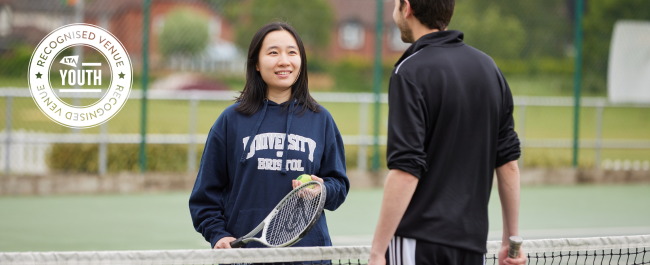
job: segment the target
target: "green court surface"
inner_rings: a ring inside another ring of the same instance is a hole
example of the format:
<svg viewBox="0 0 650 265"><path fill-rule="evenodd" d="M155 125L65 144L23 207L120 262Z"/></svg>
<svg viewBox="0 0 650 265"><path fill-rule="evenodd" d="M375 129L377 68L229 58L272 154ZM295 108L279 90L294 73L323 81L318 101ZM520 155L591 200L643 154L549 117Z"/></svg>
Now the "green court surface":
<svg viewBox="0 0 650 265"><path fill-rule="evenodd" d="M208 244L193 229L187 205L189 192L124 195L91 195L28 197L0 197L0 251L54 251L77 250L130 250L207 248ZM599 186L557 186L523 187L522 192L520 223L521 234L530 238L549 237L601 236L623 234L650 233L650 184ZM326 211L331 235L335 244L364 244L370 240L377 221L382 193L380 189L352 190L344 204L335 212ZM501 228L501 217L498 196L494 189L490 207L490 233L499 235Z"/></svg>

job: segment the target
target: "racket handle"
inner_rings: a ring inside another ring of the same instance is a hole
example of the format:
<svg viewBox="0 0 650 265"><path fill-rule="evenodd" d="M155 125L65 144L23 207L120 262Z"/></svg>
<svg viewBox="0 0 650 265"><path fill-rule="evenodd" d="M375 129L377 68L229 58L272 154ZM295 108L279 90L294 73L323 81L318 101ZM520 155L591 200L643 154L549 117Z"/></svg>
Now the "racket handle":
<svg viewBox="0 0 650 265"><path fill-rule="evenodd" d="M517 236L512 236L510 237L509 238L509 246L508 257L511 258L518 258L519 256L520 248L523 241L521 237Z"/></svg>
<svg viewBox="0 0 650 265"><path fill-rule="evenodd" d="M243 242L243 238L239 238L235 240L230 243L231 248L240 248L246 245L247 244Z"/></svg>

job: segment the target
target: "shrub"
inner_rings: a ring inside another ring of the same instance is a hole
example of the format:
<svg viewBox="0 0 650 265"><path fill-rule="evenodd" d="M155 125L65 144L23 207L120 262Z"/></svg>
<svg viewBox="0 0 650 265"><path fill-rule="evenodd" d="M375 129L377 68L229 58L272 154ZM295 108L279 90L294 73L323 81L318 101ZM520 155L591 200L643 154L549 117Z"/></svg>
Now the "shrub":
<svg viewBox="0 0 650 265"><path fill-rule="evenodd" d="M495 56L494 61L504 74L519 74L517 75L526 74L549 74L572 75L574 71L574 58L564 58L544 57L536 59L505 59Z"/></svg>
<svg viewBox="0 0 650 265"><path fill-rule="evenodd" d="M26 77L27 71L33 48L27 45L15 45L9 52L5 53L0 56L0 61L2 62L2 66L0 68L0 76L22 77Z"/></svg>
<svg viewBox="0 0 650 265"><path fill-rule="evenodd" d="M372 85L373 71L372 64L362 59L344 59L332 65L332 68L329 73L334 76L336 89L340 91L361 92L372 92Z"/></svg>
<svg viewBox="0 0 650 265"><path fill-rule="evenodd" d="M209 38L208 23L207 19L189 10L180 9L171 12L165 20L163 28L159 38L159 44L161 53L166 56L175 55L196 55L204 51L209 42Z"/></svg>
<svg viewBox="0 0 650 265"><path fill-rule="evenodd" d="M97 173L99 168L99 144L54 144L48 156L47 162L50 169L57 171L84 173ZM147 171L155 171L178 172L187 170L187 155L188 149L187 145L155 144L149 144L146 149L147 159ZM109 144L107 152L108 157L107 172L134 171L139 171L139 153L140 147L136 144ZM197 148L197 160L200 160L202 148Z"/></svg>

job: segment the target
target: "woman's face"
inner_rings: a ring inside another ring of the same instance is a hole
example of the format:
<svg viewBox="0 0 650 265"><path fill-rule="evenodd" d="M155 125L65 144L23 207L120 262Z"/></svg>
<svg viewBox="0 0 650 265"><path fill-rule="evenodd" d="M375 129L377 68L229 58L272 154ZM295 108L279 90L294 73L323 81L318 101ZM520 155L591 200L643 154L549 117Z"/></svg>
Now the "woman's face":
<svg viewBox="0 0 650 265"><path fill-rule="evenodd" d="M257 71L259 71L269 90L284 90L289 88L293 85L300 73L301 59L297 43L293 36L287 31L282 30L270 32L264 39L260 50L258 63L256 66Z"/></svg>

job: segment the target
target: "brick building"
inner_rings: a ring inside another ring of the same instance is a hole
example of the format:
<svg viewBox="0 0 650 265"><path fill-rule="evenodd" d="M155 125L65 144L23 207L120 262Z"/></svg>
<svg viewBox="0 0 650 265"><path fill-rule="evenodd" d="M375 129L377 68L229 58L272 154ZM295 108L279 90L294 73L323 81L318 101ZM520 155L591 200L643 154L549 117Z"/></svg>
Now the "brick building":
<svg viewBox="0 0 650 265"><path fill-rule="evenodd" d="M75 22L75 7L66 5L57 0L0 0L0 49L7 48L11 42L22 42L35 45L51 31L61 26ZM96 25L106 29L116 36L126 48L134 63L139 64L142 52L143 0L85 0L84 22ZM162 29L166 15L176 9L189 9L198 16L203 16L209 21L208 28L212 44L222 42L231 42L234 37L232 26L202 0L156 0L151 2L150 16L151 20L149 48L151 60L153 64L162 60L161 56L157 51L157 36Z"/></svg>
<svg viewBox="0 0 650 265"><path fill-rule="evenodd" d="M335 26L332 33L332 40L330 46L332 57L339 59L352 56L357 58L361 57L370 60L374 57L375 38L376 6L376 0L330 0L333 7L335 18ZM382 58L392 58L399 57L409 45L402 42L399 31L392 18L394 4L393 0L384 0L382 48Z"/></svg>

